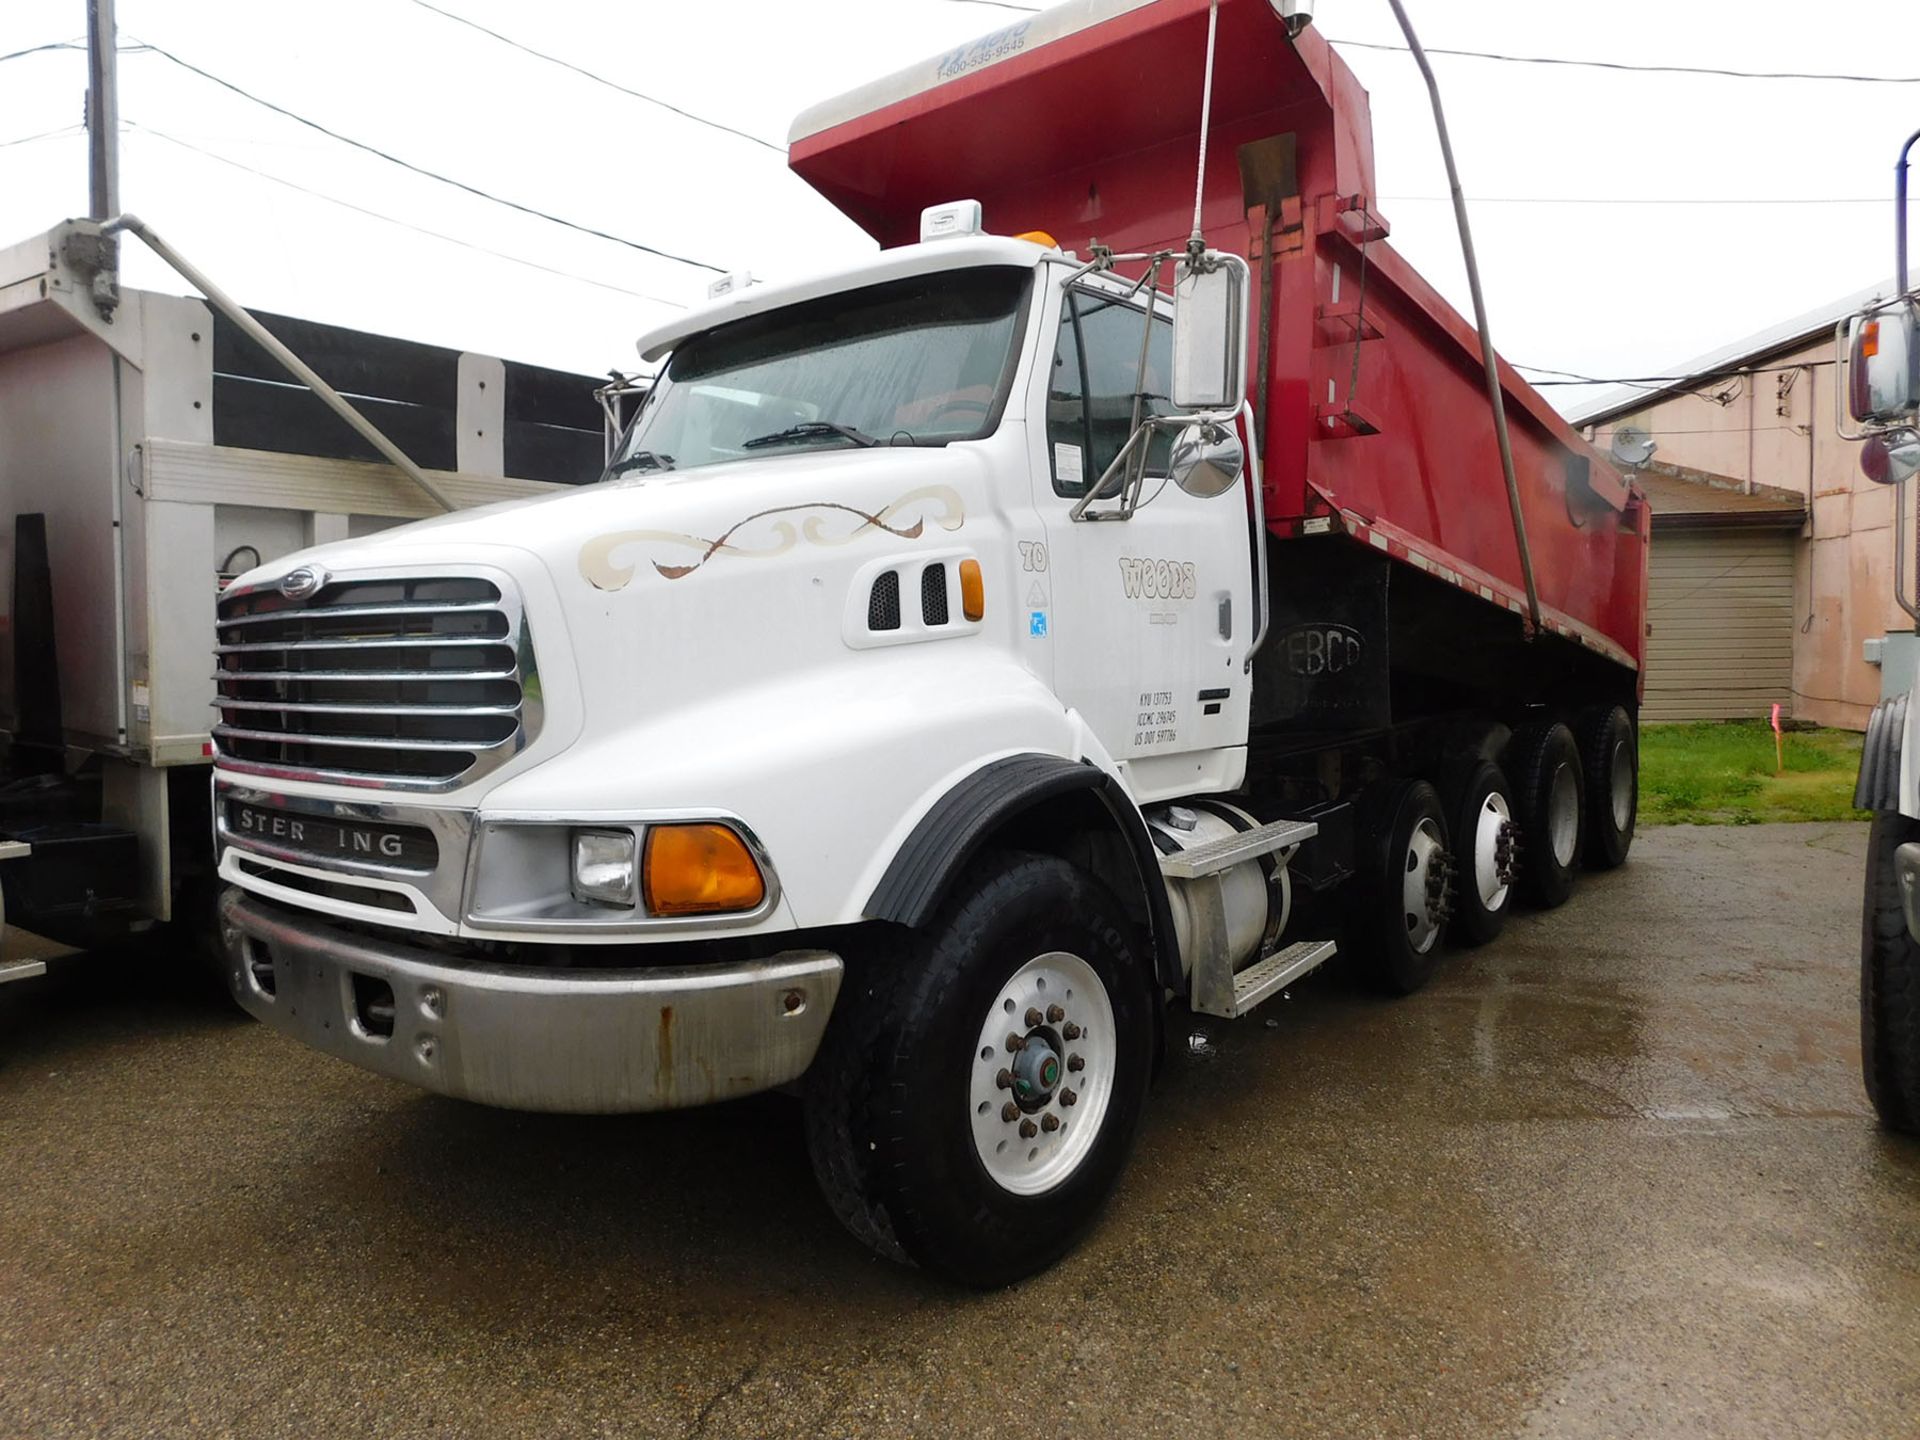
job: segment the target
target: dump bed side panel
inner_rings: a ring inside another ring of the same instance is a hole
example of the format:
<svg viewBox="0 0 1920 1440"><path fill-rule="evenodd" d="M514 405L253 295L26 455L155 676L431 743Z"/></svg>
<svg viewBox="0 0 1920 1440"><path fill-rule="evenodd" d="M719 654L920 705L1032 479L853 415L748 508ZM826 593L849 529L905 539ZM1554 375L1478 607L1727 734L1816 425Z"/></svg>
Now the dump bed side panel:
<svg viewBox="0 0 1920 1440"><path fill-rule="evenodd" d="M1290 42L1267 0L1222 0L1202 217L1209 244L1250 257L1256 277L1252 375L1267 465L1268 507L1276 535L1341 531L1510 609L1522 602L1521 570L1474 329L1392 249L1374 192L1370 115L1364 89L1314 29ZM1096 242L1122 252L1181 247L1192 227L1208 0L1075 0L809 111L794 126L792 167L885 245L913 241L923 207L975 197L995 233L1043 230L1082 255ZM1637 665L1643 644L1646 511L1628 484L1510 369L1501 369L1529 540L1548 626L1625 665Z"/></svg>

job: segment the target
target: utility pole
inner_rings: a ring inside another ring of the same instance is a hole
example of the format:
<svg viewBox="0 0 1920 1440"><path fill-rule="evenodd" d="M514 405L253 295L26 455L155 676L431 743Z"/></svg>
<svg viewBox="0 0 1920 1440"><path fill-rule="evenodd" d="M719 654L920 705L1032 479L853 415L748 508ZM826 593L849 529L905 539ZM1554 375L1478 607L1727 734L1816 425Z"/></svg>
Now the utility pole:
<svg viewBox="0 0 1920 1440"><path fill-rule="evenodd" d="M86 113L89 136L90 218L101 220L111 219L120 212L119 185L117 65L114 0L87 0L89 84Z"/></svg>

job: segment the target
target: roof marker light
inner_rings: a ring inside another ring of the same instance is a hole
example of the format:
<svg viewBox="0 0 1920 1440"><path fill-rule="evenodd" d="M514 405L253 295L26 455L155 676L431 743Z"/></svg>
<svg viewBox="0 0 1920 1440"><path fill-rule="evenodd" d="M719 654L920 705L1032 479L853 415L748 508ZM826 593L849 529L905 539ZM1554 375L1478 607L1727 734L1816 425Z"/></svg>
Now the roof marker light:
<svg viewBox="0 0 1920 1440"><path fill-rule="evenodd" d="M707 288L708 299L717 299L745 290L757 282L750 271L735 271L723 275L711 282Z"/></svg>
<svg viewBox="0 0 1920 1440"><path fill-rule="evenodd" d="M1033 243L1049 249L1057 250L1061 248L1059 242L1048 232L1041 230L1031 230L1017 235L1016 239Z"/></svg>
<svg viewBox="0 0 1920 1440"><path fill-rule="evenodd" d="M921 213L920 238L922 242L966 236L976 236L984 233L982 204L976 200L963 200L927 208Z"/></svg>

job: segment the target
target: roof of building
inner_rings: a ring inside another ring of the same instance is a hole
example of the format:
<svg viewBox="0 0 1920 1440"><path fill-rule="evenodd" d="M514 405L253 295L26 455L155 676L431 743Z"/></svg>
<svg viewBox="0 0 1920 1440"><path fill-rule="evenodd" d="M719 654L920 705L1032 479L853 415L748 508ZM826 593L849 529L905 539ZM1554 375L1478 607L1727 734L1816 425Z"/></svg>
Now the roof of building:
<svg viewBox="0 0 1920 1440"><path fill-rule="evenodd" d="M1656 461L1635 476L1635 484L1648 496L1656 531L1705 528L1798 528L1806 518L1806 498L1799 493L1758 484L1748 491L1735 479Z"/></svg>
<svg viewBox="0 0 1920 1440"><path fill-rule="evenodd" d="M1737 341L1658 372L1661 378L1672 377L1666 386L1635 385L1613 388L1575 406L1568 418L1575 427L1604 421L1648 407L1668 395L1693 388L1704 380L1722 375L1780 351L1796 348L1817 337L1832 334L1841 321L1896 292L1892 279L1769 327Z"/></svg>

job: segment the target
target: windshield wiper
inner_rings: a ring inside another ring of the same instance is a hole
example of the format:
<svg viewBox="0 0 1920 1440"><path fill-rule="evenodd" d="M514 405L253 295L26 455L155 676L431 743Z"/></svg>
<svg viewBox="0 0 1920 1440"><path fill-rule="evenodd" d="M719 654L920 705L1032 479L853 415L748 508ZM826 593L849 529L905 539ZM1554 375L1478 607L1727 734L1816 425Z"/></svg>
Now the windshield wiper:
<svg viewBox="0 0 1920 1440"><path fill-rule="evenodd" d="M799 424L742 442L741 449L763 448L796 441L837 436L845 439L860 447L878 446L880 441L853 427L829 421L812 421Z"/></svg>
<svg viewBox="0 0 1920 1440"><path fill-rule="evenodd" d="M636 469L655 470L672 470L675 464L673 457L641 449L623 457L612 464L608 471L608 478L614 478Z"/></svg>

